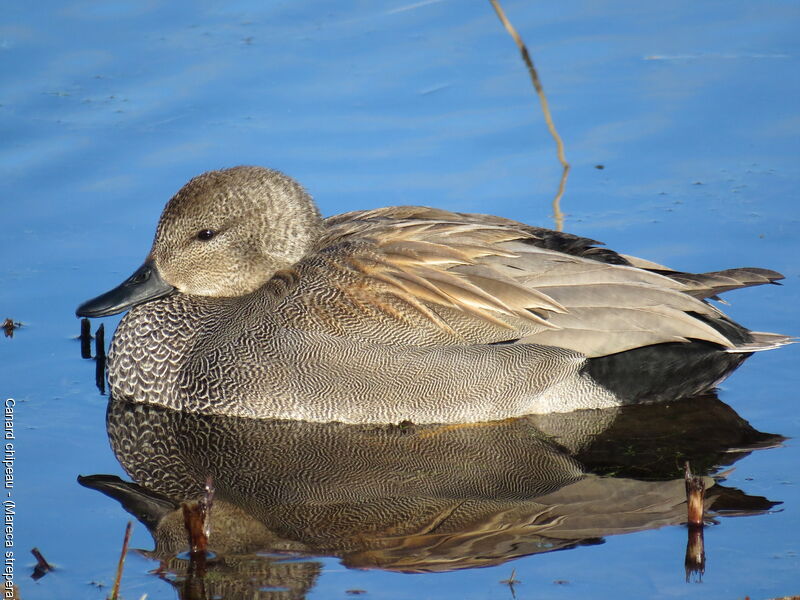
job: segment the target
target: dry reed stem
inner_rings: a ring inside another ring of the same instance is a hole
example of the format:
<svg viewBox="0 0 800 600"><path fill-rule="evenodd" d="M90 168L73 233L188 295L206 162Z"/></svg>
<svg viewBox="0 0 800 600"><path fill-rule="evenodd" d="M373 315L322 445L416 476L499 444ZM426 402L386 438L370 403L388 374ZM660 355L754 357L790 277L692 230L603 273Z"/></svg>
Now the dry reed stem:
<svg viewBox="0 0 800 600"><path fill-rule="evenodd" d="M188 538L190 547L190 555L201 555L205 557L208 539L205 530L205 512L200 502L185 502L181 504L184 519L184 523Z"/></svg>
<svg viewBox="0 0 800 600"><path fill-rule="evenodd" d="M557 193L552 203L554 220L558 231L562 231L564 224L564 216L560 209L560 202L564 193L570 166L566 159L563 141L555 127L544 90L528 50L525 44L514 27L507 18L498 0L490 0L499 18L519 49L522 57L528 69L533 84L540 101L541 106L548 129L556 143L558 159L563 169Z"/></svg>
<svg viewBox="0 0 800 600"><path fill-rule="evenodd" d="M704 531L702 527L689 525L684 565L685 569L685 578L686 582L690 582L694 578L697 582L701 582L705 571L705 564Z"/></svg>
<svg viewBox="0 0 800 600"><path fill-rule="evenodd" d="M498 582L505 585L508 585L512 595L512 600L516 600L517 596L516 595L515 588L514 586L522 581L516 579L515 575L516 573L515 568L512 568L511 574L509 578Z"/></svg>
<svg viewBox="0 0 800 600"><path fill-rule="evenodd" d="M118 596L124 564L133 527L132 520L127 523L121 554L118 563L116 574L110 598L110 600L118 600Z"/></svg>
<svg viewBox="0 0 800 600"><path fill-rule="evenodd" d="M687 501L688 522L691 526L702 527L704 523L703 519L704 513L704 504L705 484L700 477L693 476L690 467L688 460L685 464L685 482Z"/></svg>
<svg viewBox="0 0 800 600"><path fill-rule="evenodd" d="M685 566L686 582L690 581L693 575L700 582L705 570L705 554L703 528L705 484L701 477L694 476L691 471L689 462L685 461L684 469L687 504L688 537L685 558Z"/></svg>

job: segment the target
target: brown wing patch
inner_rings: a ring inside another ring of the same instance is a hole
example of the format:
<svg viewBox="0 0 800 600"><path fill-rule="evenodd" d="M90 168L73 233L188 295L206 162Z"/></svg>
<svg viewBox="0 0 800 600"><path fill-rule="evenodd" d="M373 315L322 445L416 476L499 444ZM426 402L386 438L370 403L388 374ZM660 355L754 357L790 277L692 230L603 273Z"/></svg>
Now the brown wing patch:
<svg viewBox="0 0 800 600"><path fill-rule="evenodd" d="M412 345L486 343L511 340L569 348L588 356L599 356L651 344L702 339L732 350L735 344L709 324L721 314L698 296L732 287L767 282L778 274L751 269L693 276L657 268L662 266L636 259L592 260L586 238L569 238L509 220L416 207L392 207L342 215L326 220L327 230L314 252L294 266L299 276L274 313L290 327L314 328L384 343ZM571 252L560 248L574 244Z"/></svg>
<svg viewBox="0 0 800 600"><path fill-rule="evenodd" d="M517 258L517 254L502 247L502 243L527 237L525 233L508 227L451 221L412 219L399 222L371 210L356 221L345 222L348 230L339 240L358 236L362 247L348 256L345 262L373 284L359 287L359 297L379 307L384 295L388 294L403 300L438 326L452 332L451 328L429 305L447 307L507 329L513 329L515 320L524 319L545 328L555 328L547 319L549 312L567 312L563 306L542 292L520 284L491 266L485 259L489 257ZM444 214L454 215L437 210L437 216Z"/></svg>

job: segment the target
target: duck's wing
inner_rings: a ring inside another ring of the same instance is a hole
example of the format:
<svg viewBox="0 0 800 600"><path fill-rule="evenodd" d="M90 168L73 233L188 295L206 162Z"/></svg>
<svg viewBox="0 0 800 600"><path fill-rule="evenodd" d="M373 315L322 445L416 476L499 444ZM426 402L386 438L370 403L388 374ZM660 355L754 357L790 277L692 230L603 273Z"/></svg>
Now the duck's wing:
<svg viewBox="0 0 800 600"><path fill-rule="evenodd" d="M588 240L495 217L455 213L422 207L394 207L343 214L326 220L327 230L316 251L297 264L291 273L283 273L271 283L280 297L275 313L285 326L314 329L391 344L537 343L572 349L592 358L661 342L704 340L734 351L738 344L709 324L723 317L719 311L692 295L692 286L676 278L633 265L631 260Z"/></svg>

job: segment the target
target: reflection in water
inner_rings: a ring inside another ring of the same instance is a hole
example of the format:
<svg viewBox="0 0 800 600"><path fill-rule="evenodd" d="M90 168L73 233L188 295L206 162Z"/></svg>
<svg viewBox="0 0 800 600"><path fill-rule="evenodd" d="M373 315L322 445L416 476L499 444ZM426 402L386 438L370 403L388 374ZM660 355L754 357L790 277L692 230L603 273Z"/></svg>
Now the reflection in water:
<svg viewBox="0 0 800 600"><path fill-rule="evenodd" d="M81 357L84 359L95 359L95 384L101 394L105 394L107 357L106 356L104 334L104 324L100 324L97 329L94 338L91 334L91 327L89 319L83 318L80 323L81 323L79 338L81 349ZM95 355L93 357L91 352L92 338L95 342Z"/></svg>
<svg viewBox="0 0 800 600"><path fill-rule="evenodd" d="M303 598L320 574L321 564L307 557L338 556L346 566L410 572L432 572L500 564L516 557L600 542L602 537L686 522L686 509L682 466L687 459L699 475L735 461L753 449L778 444L782 438L756 431L717 398L707 397L621 409L535 416L475 426L362 426L245 419L180 413L154 406L110 401L107 420L109 437L117 457L136 484L106 474L80 478L81 483L115 498L150 530L157 547L145 554L162 563L159 571L167 580L185 582L187 562L175 556L188 548L180 502L201 497L207 477L213 478L215 490L209 547L215 554L205 584L206 593L227 598L250 597L258 588L275 590L264 597ZM707 476L706 511L711 515L763 513L776 503L717 484Z"/></svg>

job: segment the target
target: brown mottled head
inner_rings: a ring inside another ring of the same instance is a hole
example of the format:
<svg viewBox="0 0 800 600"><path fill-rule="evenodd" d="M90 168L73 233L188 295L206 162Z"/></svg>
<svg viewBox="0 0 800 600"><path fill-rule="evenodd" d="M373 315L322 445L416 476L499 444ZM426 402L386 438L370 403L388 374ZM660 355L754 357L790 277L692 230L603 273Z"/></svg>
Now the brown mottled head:
<svg viewBox="0 0 800 600"><path fill-rule="evenodd" d="M182 293L209 296L237 296L249 293L261 286L278 270L289 267L303 257L320 235L322 226L319 213L311 198L297 182L279 172L259 167L240 166L228 169L208 172L192 179L169 201L162 214L149 256L162 279Z"/></svg>
<svg viewBox="0 0 800 600"><path fill-rule="evenodd" d="M228 297L248 294L267 282L276 271L290 267L308 252L322 233L322 220L311 198L297 182L279 172L263 168L241 166L233 168L205 173L191 180L170 200L161 216L151 251L144 264L119 286L80 305L75 313L82 317L99 317L118 313L134 306L166 296L176 291L192 295Z"/></svg>

